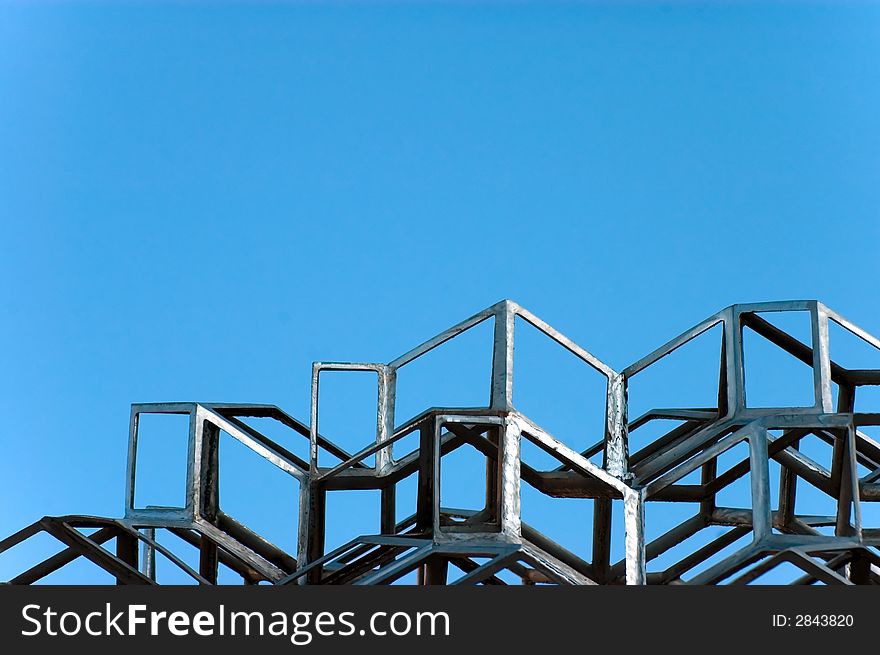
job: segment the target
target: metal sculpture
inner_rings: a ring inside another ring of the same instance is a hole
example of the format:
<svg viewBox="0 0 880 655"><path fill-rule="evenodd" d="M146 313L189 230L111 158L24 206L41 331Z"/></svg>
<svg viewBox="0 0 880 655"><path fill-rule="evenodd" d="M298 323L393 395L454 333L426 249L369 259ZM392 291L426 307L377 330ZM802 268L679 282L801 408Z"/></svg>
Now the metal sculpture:
<svg viewBox="0 0 880 655"><path fill-rule="evenodd" d="M119 584L155 584L157 557L163 557L201 584L217 584L219 566L236 572L246 584L390 584L415 574L417 584L701 584L762 582L779 565L792 565L800 571L795 584L874 584L880 582L880 526L864 525L861 505L880 501L880 445L866 433L867 426L880 426L880 413L865 412L855 401L860 387L880 384L880 370L843 368L829 347L829 325L834 324L870 347L880 349L880 341L815 300L728 306L619 373L520 306L507 299L463 321L387 364L317 362L312 367L311 421L304 425L275 406L204 403L134 404L131 412L125 514L121 520L81 516L46 517L0 542L0 553L43 531L61 541L65 549L8 581L30 585L82 556L111 574ZM592 447L578 452L518 411L513 403L515 319L531 324L606 379L605 428ZM479 408L431 408L398 424L394 415L398 370L480 323L494 324L489 404ZM300 482L299 516L278 516L279 521L299 522L298 553L287 553L222 511L219 500L218 438L224 432ZM632 379L683 345L720 325L716 406L654 409L634 419L628 419L628 387ZM135 492L140 417L151 413L188 415L187 502L179 508L136 507ZM348 453L320 434L318 420L320 378L326 371L370 371L378 377L376 439L357 452ZM812 370L812 405L804 407L751 407L746 401L743 329L749 329ZM520 504L523 484L553 498L576 498L593 506L591 559L587 561L522 522ZM324 548L327 492L365 489L381 490L381 534L361 536L329 552ZM474 448L486 461L484 507L461 510L441 506L441 469L447 456L460 448ZM657 503L692 504L695 513L655 538L646 540L646 509ZM309 444L309 459L301 458L249 425L246 418L273 419ZM811 338L800 341L767 318L788 311L808 314ZM395 497L401 481L416 478L416 513L400 522L395 517ZM157 531L167 531L198 552L198 569L155 538ZM741 507L720 506L718 495L744 477L750 482ZM555 460L556 466L542 471L521 457L521 444L531 443ZM833 502L834 512L816 513L797 492L804 484ZM676 424L637 449L630 447L635 433L664 421ZM804 446L811 441L831 447L829 461L817 461ZM622 559L613 561L610 543L616 533L625 543ZM417 435L419 445L410 452L397 452L405 437ZM771 504L771 467L778 471L779 497ZM748 452L727 466L724 462L739 445ZM658 569L655 561L685 547L670 563ZM331 467L318 464L322 452L339 462ZM622 505L622 522L617 523L614 505Z"/></svg>

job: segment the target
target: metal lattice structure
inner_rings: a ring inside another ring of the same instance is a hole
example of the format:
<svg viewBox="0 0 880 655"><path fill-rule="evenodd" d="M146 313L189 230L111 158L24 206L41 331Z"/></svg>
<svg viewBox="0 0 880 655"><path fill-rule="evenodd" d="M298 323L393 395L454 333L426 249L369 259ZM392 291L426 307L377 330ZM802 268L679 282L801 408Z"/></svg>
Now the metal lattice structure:
<svg viewBox="0 0 880 655"><path fill-rule="evenodd" d="M800 571L793 583L870 584L880 583L880 525L864 524L862 506L880 500L880 445L867 434L880 418L856 404L859 388L880 385L880 369L846 368L836 361L828 340L831 323L864 344L880 350L880 341L817 301L792 301L730 306L618 372L517 304L505 300L471 317L386 364L316 362L312 368L310 424L301 423L275 406L204 403L135 404L131 413L125 515L121 520L81 516L46 517L0 542L0 553L43 531L58 539L66 548L9 581L30 585L82 556L111 574L119 584L154 584L160 555L202 584L217 584L219 566L236 572L246 584L388 584L414 577L419 584L702 584L759 582L783 563ZM575 450L516 409L513 402L515 325L525 320L606 380L604 431L587 450ZM395 416L396 377L401 368L477 325L494 322L489 400L485 407L434 407L398 423ZM300 482L299 516L278 516L279 521L298 522L298 552L288 554L221 510L218 440L222 431ZM635 418L628 418L628 388L633 379L687 343L720 326L716 407L657 408ZM187 500L182 508L135 506L139 421L147 413L188 415ZM376 439L357 452L348 453L318 432L319 380L326 371L371 371L378 377ZM748 330L811 370L813 403L803 407L752 407L746 402L744 330ZM551 498L574 498L592 504L591 557L585 560L521 521L521 490L526 485ZM360 536L332 551L325 548L327 493L366 489L381 490L380 534ZM473 448L486 461L484 506L457 510L441 505L441 468L451 452ZM309 444L309 459L299 457L247 423L253 417L272 419ZM694 507L693 514L648 540L651 508L660 503ZM790 311L809 316L810 338L799 340L769 319ZM398 522L395 512L397 490L409 478L415 478L415 514ZM155 537L165 530L198 553L197 568ZM749 481L739 507L719 503L726 489L741 480ZM536 467L521 455L527 443L553 458L554 467ZM671 421L673 425L633 447L636 437ZM625 544L618 562L612 556L612 537ZM822 513L811 506L819 496L831 510ZM829 454L823 462L810 443L822 445ZM407 453L401 446L408 436L418 445ZM322 454L339 462L333 466L318 465Z"/></svg>

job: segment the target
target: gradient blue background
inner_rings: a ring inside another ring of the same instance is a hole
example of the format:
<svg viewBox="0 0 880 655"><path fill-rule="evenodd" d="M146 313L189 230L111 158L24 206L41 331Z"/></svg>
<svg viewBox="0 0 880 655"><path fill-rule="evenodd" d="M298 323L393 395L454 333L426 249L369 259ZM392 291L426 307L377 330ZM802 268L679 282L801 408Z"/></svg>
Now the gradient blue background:
<svg viewBox="0 0 880 655"><path fill-rule="evenodd" d="M129 405L134 401L209 400L276 403L306 421L311 360L389 361L430 335L504 297L513 298L619 369L728 303L816 297L876 334L880 331L876 286L880 265L880 6L856 3L360 4L5 3L0 7L0 533L9 533L47 513L121 514ZM553 408L555 393L533 362L534 404ZM241 477L246 501L272 495L251 478ZM341 510L354 517L373 511L371 497ZM487 356L475 347L461 361Z"/></svg>

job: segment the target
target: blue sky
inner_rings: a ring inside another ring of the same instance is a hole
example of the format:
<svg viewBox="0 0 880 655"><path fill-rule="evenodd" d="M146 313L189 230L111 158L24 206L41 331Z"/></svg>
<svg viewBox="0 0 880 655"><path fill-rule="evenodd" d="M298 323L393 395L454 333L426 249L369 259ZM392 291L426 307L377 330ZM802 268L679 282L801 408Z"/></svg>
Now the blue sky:
<svg viewBox="0 0 880 655"><path fill-rule="evenodd" d="M0 371L0 532L9 533L47 513L121 514L129 404L136 401L211 400L276 403L305 421L312 360L389 361L425 338L504 297L512 297L619 370L702 318L733 302L816 297L874 333L880 332L876 287L880 233L880 8L866 3L645 3L389 4L9 2L0 6Z"/></svg>

